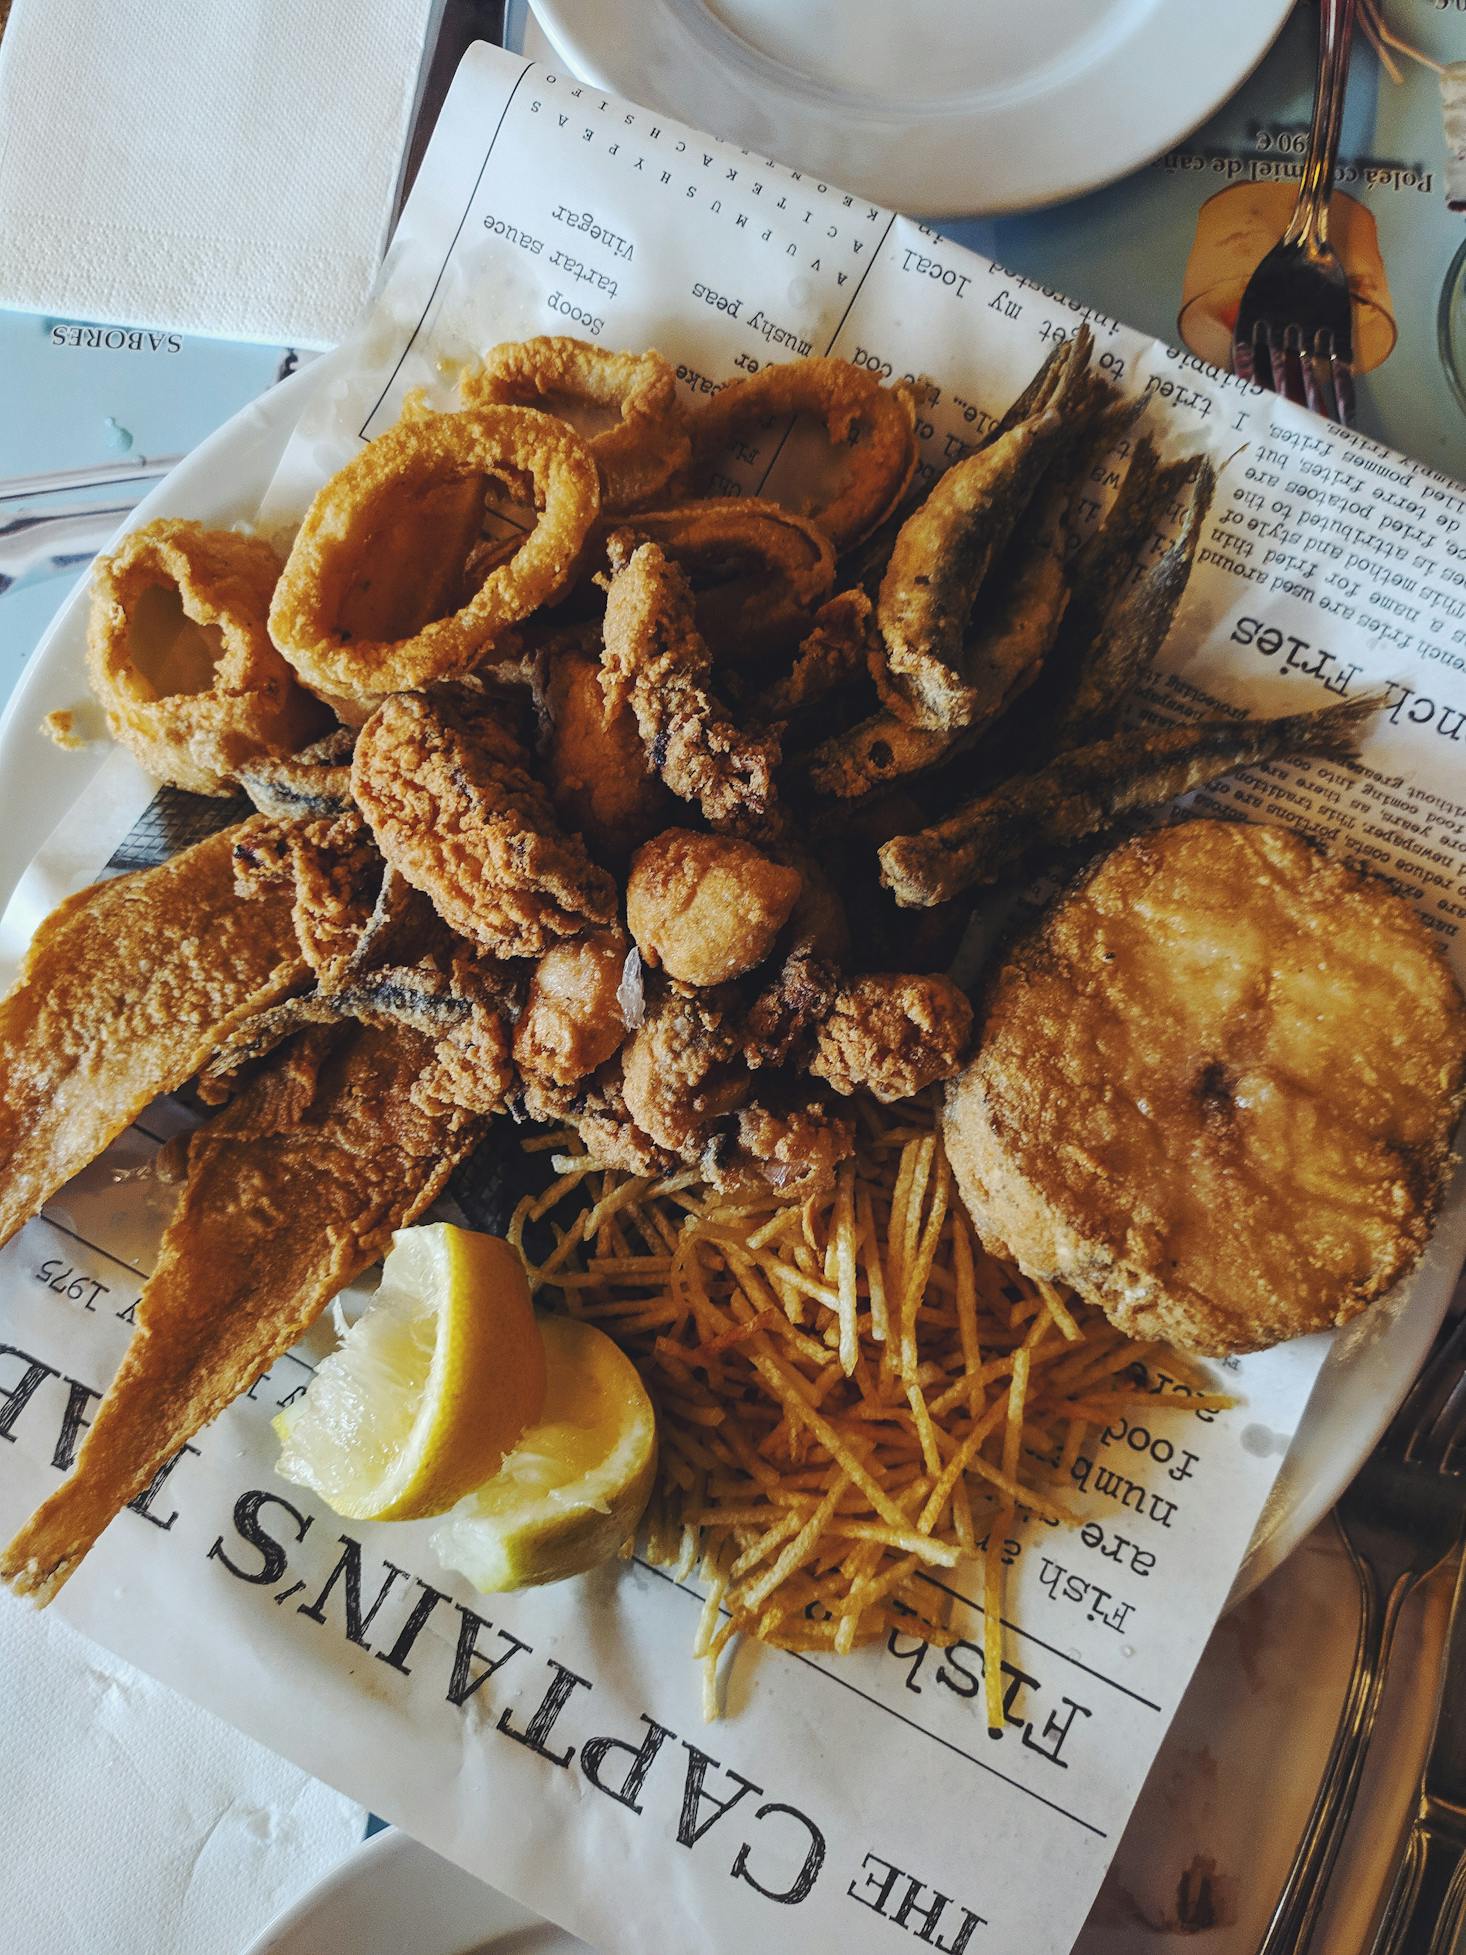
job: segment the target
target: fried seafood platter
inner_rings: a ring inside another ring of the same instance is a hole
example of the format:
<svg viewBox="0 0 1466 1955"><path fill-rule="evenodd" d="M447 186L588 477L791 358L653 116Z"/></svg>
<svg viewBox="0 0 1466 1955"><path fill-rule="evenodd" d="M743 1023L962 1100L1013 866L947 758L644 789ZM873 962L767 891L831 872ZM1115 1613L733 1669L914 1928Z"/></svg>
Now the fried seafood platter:
<svg viewBox="0 0 1466 1955"><path fill-rule="evenodd" d="M45 921L0 1019L0 1225L8 1237L158 1095L186 1089L202 1120L156 1164L178 1193L130 1348L67 1477L0 1556L0 1578L45 1602L115 1515L421 1214L483 1173L533 1189L497 1215L539 1305L606 1331L637 1366L661 1435L642 1545L709 1580L699 1652L711 1662L738 1631L790 1648L844 1651L903 1627L939 1641L950 1634L924 1573L980 1558L996 1636L997 1542L1017 1512L1070 1519L1058 1492L1088 1431L1146 1388L1143 1366L1164 1340L1206 1351L1248 1348L1342 1320L1394 1285L1419 1256L1441 1198L1466 1080L1466 1009L1444 963L1404 905L1283 831L1183 822L1098 851L1188 790L1261 760L1349 753L1376 702L1135 732L1124 714L1176 620L1216 481L1205 458L1174 454L1094 368L1086 328L1056 348L984 441L933 482L917 485L916 389L827 357L765 367L689 410L665 359L549 337L490 349L446 412L410 396L401 418L320 488L283 560L259 537L167 519L140 528L96 570L88 669L112 733L159 782L220 800L220 831L165 863L85 890ZM826 435L830 466L809 508L707 494L723 455L751 429L806 416ZM1082 878L970 991L951 974L979 901L1055 868ZM1093 486L1119 481L1097 520Z"/></svg>

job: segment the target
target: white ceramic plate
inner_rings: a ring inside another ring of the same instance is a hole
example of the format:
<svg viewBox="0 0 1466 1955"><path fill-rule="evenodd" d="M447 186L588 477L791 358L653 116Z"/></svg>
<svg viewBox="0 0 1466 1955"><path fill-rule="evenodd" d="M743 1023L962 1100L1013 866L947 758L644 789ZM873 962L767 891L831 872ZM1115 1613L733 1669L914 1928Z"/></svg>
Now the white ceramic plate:
<svg viewBox="0 0 1466 1955"><path fill-rule="evenodd" d="M920 216L982 215L1019 210L1081 194L1137 168L1184 137L1234 92L1272 44L1294 0L1056 0L696 0L640 0L634 16L605 0L534 0L535 12L560 58L579 78L899 210Z"/></svg>
<svg viewBox="0 0 1466 1955"><path fill-rule="evenodd" d="M243 1955L578 1955L587 1955L587 1945L484 1884L404 1834L389 1830L366 1842L253 1942Z"/></svg>
<svg viewBox="0 0 1466 1955"><path fill-rule="evenodd" d="M1460 1241L1448 1246L1441 1232L1410 1290L1408 1303L1381 1304L1336 1336L1308 1409L1238 1576L1234 1600L1264 1578L1327 1512L1373 1446L1425 1356L1448 1304L1460 1256ZM86 579L65 602L36 650L0 724L0 905L39 846L87 784L104 753L101 745L77 754L59 752L39 729L46 713L85 702ZM328 359L298 373L245 408L190 455L150 493L124 525L128 530L165 513L225 525L258 506L312 386L330 378Z"/></svg>

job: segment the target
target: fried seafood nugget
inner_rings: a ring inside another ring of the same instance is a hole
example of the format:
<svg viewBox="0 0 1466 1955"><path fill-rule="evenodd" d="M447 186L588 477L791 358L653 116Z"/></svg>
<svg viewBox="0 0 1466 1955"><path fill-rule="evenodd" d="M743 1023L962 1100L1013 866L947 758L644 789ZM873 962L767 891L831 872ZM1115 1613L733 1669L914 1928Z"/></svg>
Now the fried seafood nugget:
<svg viewBox="0 0 1466 1955"><path fill-rule="evenodd" d="M547 792L528 772L525 750L497 723L493 704L465 695L402 693L383 702L358 736L351 772L354 796L386 860L431 899L440 916L455 932L500 957L538 956L559 940L615 921L618 895L612 877L591 862L580 839L559 829Z"/></svg>
<svg viewBox="0 0 1466 1955"><path fill-rule="evenodd" d="M741 1030L743 1062L752 1070L782 1067L798 1062L816 1026L831 1012L839 986L838 966L823 959L807 946L798 946L786 956L774 980L758 995L746 1014Z"/></svg>
<svg viewBox="0 0 1466 1955"><path fill-rule="evenodd" d="M774 772L781 756L775 733L744 733L709 689L712 657L695 624L692 591L686 577L654 542L629 548L630 539L616 534L607 548L612 568L606 607L601 682L608 709L614 712L629 701L653 766L676 796L697 803L711 827L747 831L773 826L776 814Z"/></svg>
<svg viewBox="0 0 1466 1955"><path fill-rule="evenodd" d="M808 630L814 609L830 596L835 576L835 553L827 534L816 525L777 504L747 496L698 501L674 508L640 512L620 527L638 542L654 542L687 573L694 587L694 608L698 630L739 659L782 647Z"/></svg>
<svg viewBox="0 0 1466 1955"><path fill-rule="evenodd" d="M333 1296L387 1250L393 1231L410 1223L432 1202L484 1129L459 1110L426 1112L415 1103L411 1089L432 1056L426 1041L400 1028L311 1034L286 1051L229 1108L189 1138L182 1195L138 1304L133 1340L91 1423L72 1471L0 1554L0 1579L42 1604L52 1599L109 1523L199 1430L246 1390L306 1331Z"/></svg>
<svg viewBox="0 0 1466 1955"><path fill-rule="evenodd" d="M884 388L875 373L831 356L768 365L755 374L728 381L692 420L694 465L702 482L735 439L792 416L806 414L822 421L830 441L846 457L837 491L810 514L838 551L847 550L877 526L901 498L916 466L915 407L905 390Z"/></svg>
<svg viewBox="0 0 1466 1955"><path fill-rule="evenodd" d="M973 1011L965 993L943 976L895 973L862 975L841 986L828 1015L817 1028L809 1071L844 1096L864 1090L885 1104L903 1099L959 1072L971 1038Z"/></svg>
<svg viewBox="0 0 1466 1955"><path fill-rule="evenodd" d="M574 1123L585 1147L598 1165L640 1175L660 1175L673 1165L677 1156L657 1143L635 1122L626 1105L621 1060L615 1057L591 1077L565 1087L537 1073L524 1078L523 1109L528 1118L545 1124Z"/></svg>
<svg viewBox="0 0 1466 1955"><path fill-rule="evenodd" d="M96 884L67 899L38 927L15 986L0 1004L0 1242L4 1241L135 1119L153 1098L181 1087L235 1028L303 983L306 975L294 939L288 897L277 890L257 904L241 904L235 897L232 857L239 829L225 829L158 865Z"/></svg>
<svg viewBox="0 0 1466 1955"><path fill-rule="evenodd" d="M624 1101L632 1120L653 1142L688 1162L696 1162L715 1124L749 1097L751 1077L739 1061L740 1039L725 1000L709 993L670 990L649 1007L643 1023L621 1054Z"/></svg>
<svg viewBox="0 0 1466 1955"><path fill-rule="evenodd" d="M158 780L204 795L226 795L240 770L252 762L292 752L321 731L329 715L301 686L271 641L266 623L281 564L274 551L260 538L175 519L159 519L132 532L94 568L87 636L87 675L114 737Z"/></svg>
<svg viewBox="0 0 1466 1955"><path fill-rule="evenodd" d="M1194 819L1117 847L1051 908L991 981L976 1060L947 1091L945 1140L963 1196L987 1248L1014 1257L1029 1274L1069 1283L1129 1334L1209 1353L1251 1350L1344 1322L1396 1285L1422 1253L1452 1165L1449 1139L1466 1099L1466 1002L1435 941L1404 901L1283 828Z"/></svg>
<svg viewBox="0 0 1466 1955"><path fill-rule="evenodd" d="M716 986L742 974L767 959L804 886L800 871L775 861L745 840L672 828L648 841L633 858L626 888L627 924L646 963L664 968L670 978L695 986Z"/></svg>
<svg viewBox="0 0 1466 1955"><path fill-rule="evenodd" d="M667 490L689 463L690 443L673 367L659 352L621 353L569 336L546 336L500 344L485 355L481 366L464 373L459 389L468 407L496 404L613 411L617 419L588 437L588 446L600 473L603 510L609 515L639 508Z"/></svg>
<svg viewBox="0 0 1466 1955"><path fill-rule="evenodd" d="M270 635L304 682L354 724L360 722L386 694L461 676L483 661L506 631L561 591L601 510L599 476L588 446L573 429L533 408L486 407L461 413L413 413L368 444L319 490L300 528L270 607ZM492 567L472 595L449 615L433 615L430 606L404 626L395 590L383 613L376 608L366 574L391 544L393 530L427 498L467 482L477 490L489 479L517 485L527 478L532 484L538 520L510 557Z"/></svg>
<svg viewBox="0 0 1466 1955"><path fill-rule="evenodd" d="M735 1116L733 1145L715 1150L709 1177L718 1188L730 1193L745 1185L769 1184L792 1199L818 1193L831 1185L837 1165L855 1152L855 1126L852 1118L835 1111L819 1090L796 1085L774 1099L757 1099L740 1108Z"/></svg>
<svg viewBox="0 0 1466 1955"><path fill-rule="evenodd" d="M556 1085L569 1086L596 1071L618 1051L629 1031L622 999L622 986L629 945L625 934L618 926L553 946L540 958L531 977L526 1004L513 1033L513 1059L523 1074L539 1076Z"/></svg>
<svg viewBox="0 0 1466 1955"><path fill-rule="evenodd" d="M625 698L611 706L602 690L600 658L573 651L556 651L548 661L541 688L548 734L545 770L556 809L568 826L581 833L595 852L619 863L666 822L675 804L650 765L633 710Z"/></svg>

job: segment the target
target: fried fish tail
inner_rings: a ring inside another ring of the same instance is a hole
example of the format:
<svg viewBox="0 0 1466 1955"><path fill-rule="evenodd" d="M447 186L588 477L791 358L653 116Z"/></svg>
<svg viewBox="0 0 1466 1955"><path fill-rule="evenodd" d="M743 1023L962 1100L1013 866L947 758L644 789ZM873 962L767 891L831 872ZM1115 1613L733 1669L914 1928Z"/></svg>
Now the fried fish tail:
<svg viewBox="0 0 1466 1955"><path fill-rule="evenodd" d="M1374 696L1306 713L1256 720L1202 722L1165 728L1142 738L1131 732L1061 754L1037 773L1013 779L925 830L892 839L879 849L881 880L902 907L931 907L973 886L988 885L1016 876L1043 855L1084 839L1125 814L1163 806L1177 796L1246 766L1307 754L1343 756L1353 751L1362 724L1384 701Z"/></svg>
<svg viewBox="0 0 1466 1955"><path fill-rule="evenodd" d="M36 933L17 984L0 1005L0 1243L9 1238L57 1189L98 1155L157 1096L181 1086L237 1026L299 985L305 975L284 891L244 905L235 896L232 853L238 826L211 836L160 865L88 887L59 906Z"/></svg>
<svg viewBox="0 0 1466 1955"><path fill-rule="evenodd" d="M53 1598L110 1522L200 1428L246 1390L304 1333L333 1296L386 1250L392 1231L411 1222L439 1193L453 1168L481 1135L482 1124L455 1110L423 1110L410 1091L432 1062L431 1041L405 1029L360 1028L343 1033L316 1030L282 1053L223 1114L192 1137L180 1203L139 1303L134 1338L84 1440L71 1476L43 1503L0 1556L0 1578L41 1605Z"/></svg>

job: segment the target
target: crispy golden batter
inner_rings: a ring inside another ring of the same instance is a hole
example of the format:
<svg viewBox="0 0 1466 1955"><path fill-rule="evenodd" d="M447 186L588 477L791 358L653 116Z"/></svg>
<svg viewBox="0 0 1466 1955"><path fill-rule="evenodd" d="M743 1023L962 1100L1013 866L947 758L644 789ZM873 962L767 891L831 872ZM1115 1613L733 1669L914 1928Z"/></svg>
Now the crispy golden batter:
<svg viewBox="0 0 1466 1955"><path fill-rule="evenodd" d="M613 921L617 910L615 882L590 861L580 838L560 830L545 789L528 773L525 751L497 722L493 703L440 694L396 694L379 707L358 737L353 762L353 793L383 855L414 886L426 892L449 927L499 957L537 956L558 940Z"/></svg>
<svg viewBox="0 0 1466 1955"><path fill-rule="evenodd" d="M620 993L629 944L620 927L599 931L550 948L536 964L524 1010L514 1031L513 1060L524 1074L537 1074L556 1085L569 1086L597 1070L618 1050L629 1032Z"/></svg>
<svg viewBox="0 0 1466 1955"><path fill-rule="evenodd" d="M663 967L671 978L696 986L720 985L765 961L804 886L798 870L774 861L745 840L673 828L649 840L634 856L626 888L627 924L647 964Z"/></svg>
<svg viewBox="0 0 1466 1955"><path fill-rule="evenodd" d="M988 1247L1003 1243L1029 1273L1068 1282L1128 1331L1206 1352L1249 1350L1345 1321L1407 1274L1422 1251L1450 1169L1449 1139L1466 1097L1466 1004L1444 959L1408 905L1284 829L1197 819L1120 846L1051 909L992 982L976 1060L947 1092L946 1143L966 1202Z"/></svg>
<svg viewBox="0 0 1466 1955"><path fill-rule="evenodd" d="M619 527L637 542L653 541L687 574L694 588L694 609L698 630L737 660L783 645L809 628L810 612L831 594L835 576L835 552L824 530L778 505L750 497L701 500L674 508L641 512Z"/></svg>
<svg viewBox="0 0 1466 1955"><path fill-rule="evenodd" d="M657 352L619 353L573 337L543 336L496 346L461 381L461 396L470 407L499 402L555 408L583 406L615 412L615 422L590 435L587 444L601 474L603 510L612 514L641 507L665 491L688 464L690 445L673 366Z"/></svg>
<svg viewBox="0 0 1466 1955"><path fill-rule="evenodd" d="M224 830L156 867L97 884L68 899L40 925L17 982L0 1007L0 1242L8 1237L64 1183L103 1150L157 1095L174 1090L194 1074L235 1027L305 980L285 893L245 905L234 898L232 852L237 830Z"/></svg>
<svg viewBox="0 0 1466 1955"><path fill-rule="evenodd" d="M655 1175L667 1171L676 1157L658 1144L636 1124L626 1105L620 1057L605 1064L594 1076L567 1086L557 1085L538 1073L525 1077L523 1103L528 1118L545 1123L572 1121L588 1151L600 1165L636 1174Z"/></svg>
<svg viewBox="0 0 1466 1955"><path fill-rule="evenodd" d="M424 1113L411 1092L430 1060L430 1047L410 1031L365 1029L307 1035L306 1051L287 1049L233 1105L190 1139L185 1188L137 1308L135 1336L87 1434L70 1477L40 1507L0 1556L0 1579L40 1602L51 1600L108 1524L180 1447L254 1382L303 1334L333 1295L385 1251L393 1231L409 1223L433 1200L482 1129L460 1111Z"/></svg>
<svg viewBox="0 0 1466 1955"><path fill-rule="evenodd" d="M844 1095L866 1090L883 1103L905 1098L958 1071L969 1046L973 1012L966 995L946 978L895 973L860 976L841 986L828 1015L819 1025L809 1070Z"/></svg>
<svg viewBox="0 0 1466 1955"><path fill-rule="evenodd" d="M708 686L713 659L695 626L692 593L686 577L653 542L628 550L626 538L616 535L607 547L613 571L608 593L601 680L608 708L613 712L629 701L654 769L680 799L696 802L711 826L749 832L772 826L775 813L774 771L781 755L775 734L748 734L739 729Z"/></svg>
<svg viewBox="0 0 1466 1955"><path fill-rule="evenodd" d="M413 413L367 445L319 490L296 537L270 610L270 635L306 684L357 723L388 693L461 676L483 661L495 639L563 589L600 509L597 468L584 441L569 427L531 408L487 407L457 414ZM510 557L491 568L471 597L448 616L418 615L395 581L383 591L380 613L367 573L385 550L397 522L447 485L525 478L532 479L539 520ZM409 629L403 625L403 602L409 604Z"/></svg>
<svg viewBox="0 0 1466 1955"><path fill-rule="evenodd" d="M741 1027L743 1062L753 1070L801 1063L813 1029L828 1015L834 1005L839 983L838 967L802 944L791 951L780 966L777 975L753 1001Z"/></svg>
<svg viewBox="0 0 1466 1955"><path fill-rule="evenodd" d="M568 826L580 832L597 855L618 863L666 822L676 805L650 766L632 709L624 698L613 708L602 691L599 658L574 651L555 651L541 687L549 733L545 773L557 811Z"/></svg>
<svg viewBox="0 0 1466 1955"><path fill-rule="evenodd" d="M644 1022L622 1053L623 1093L633 1122L658 1145L690 1163L697 1160L714 1124L748 1097L752 1080L739 1061L739 1038L723 1000L713 994L671 990L649 1005Z"/></svg>
<svg viewBox="0 0 1466 1955"><path fill-rule="evenodd" d="M804 1082L773 1101L757 1099L738 1109L734 1124L735 1144L713 1160L710 1177L715 1186L730 1190L749 1183L769 1185L792 1197L820 1192L832 1182L836 1166L855 1151L854 1120L833 1110L827 1098Z"/></svg>
<svg viewBox="0 0 1466 1955"><path fill-rule="evenodd" d="M301 686L270 640L266 620L282 565L265 541L231 531L209 530L195 522L161 518L132 532L94 568L88 629L87 674L114 736L156 779L207 796L227 794L240 769L253 761L292 752L321 731L329 716Z"/></svg>
<svg viewBox="0 0 1466 1955"><path fill-rule="evenodd" d="M914 404L905 390L883 388L877 374L843 360L826 356L768 365L755 374L728 381L693 420L694 461L703 480L734 439L796 414L811 414L822 421L830 441L846 458L839 487L811 516L840 551L851 547L877 526L901 498L915 468Z"/></svg>

